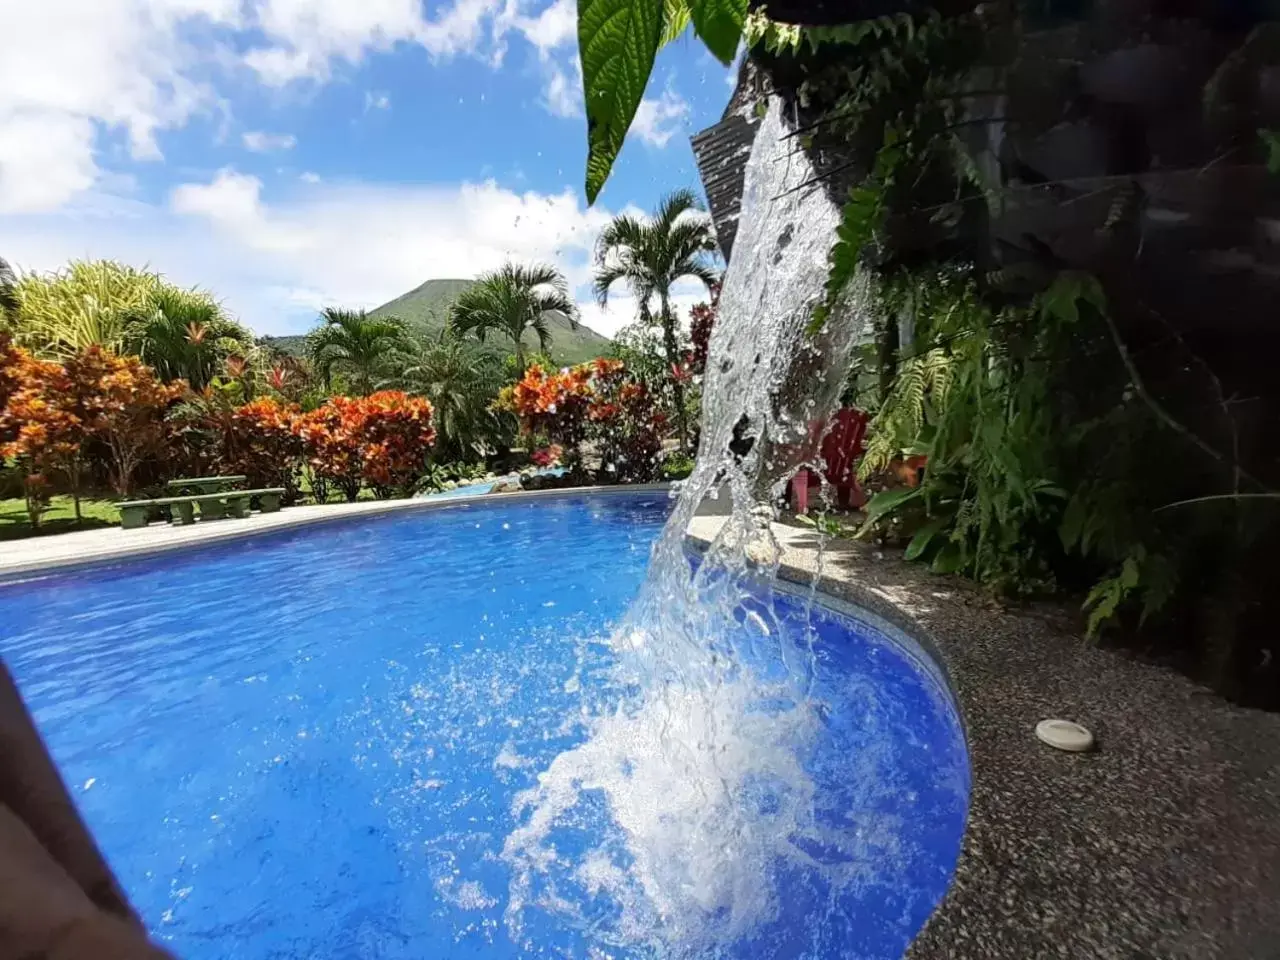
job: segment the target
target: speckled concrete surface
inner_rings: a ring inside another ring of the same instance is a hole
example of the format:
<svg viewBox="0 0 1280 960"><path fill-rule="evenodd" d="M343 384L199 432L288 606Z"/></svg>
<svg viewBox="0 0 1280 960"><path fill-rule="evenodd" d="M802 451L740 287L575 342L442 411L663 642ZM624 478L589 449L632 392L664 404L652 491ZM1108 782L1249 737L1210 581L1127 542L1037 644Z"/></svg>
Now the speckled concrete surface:
<svg viewBox="0 0 1280 960"><path fill-rule="evenodd" d="M914 960L1037 960L1041 958L1280 958L1280 715L1236 708L1173 672L1086 645L1062 613L1001 611L965 582L936 576L860 544L828 542L820 584L825 591L868 608L917 636L923 628L943 657L966 722L973 782L967 831L952 888L907 956ZM1098 750L1082 756L1057 752L1035 740L1034 725L1050 715L1076 719L1098 736ZM812 531L775 526L783 551L783 578L811 584L819 551ZM695 539L710 537L718 520L701 517L690 531Z"/></svg>

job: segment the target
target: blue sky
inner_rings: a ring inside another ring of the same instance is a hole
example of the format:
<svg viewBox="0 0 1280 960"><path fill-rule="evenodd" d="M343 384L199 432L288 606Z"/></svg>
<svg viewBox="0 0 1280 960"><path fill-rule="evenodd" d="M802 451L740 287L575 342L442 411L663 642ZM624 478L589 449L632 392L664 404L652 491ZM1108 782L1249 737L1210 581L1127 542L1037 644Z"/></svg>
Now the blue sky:
<svg viewBox="0 0 1280 960"><path fill-rule="evenodd" d="M73 257L112 257L158 270L177 282L212 289L239 318L261 333L303 332L322 305L374 306L434 277L472 276L509 258L554 261L575 286L585 322L608 334L635 315L623 289L607 313L589 302L590 249L597 231L619 209L646 210L672 187L699 186L688 136L718 120L730 91L730 73L687 37L662 51L639 116L609 183L592 209L582 193L585 141L573 0L42 0L0 0L6 55L0 62L0 254L23 269L48 270ZM700 299L694 287L679 298L686 304Z"/></svg>

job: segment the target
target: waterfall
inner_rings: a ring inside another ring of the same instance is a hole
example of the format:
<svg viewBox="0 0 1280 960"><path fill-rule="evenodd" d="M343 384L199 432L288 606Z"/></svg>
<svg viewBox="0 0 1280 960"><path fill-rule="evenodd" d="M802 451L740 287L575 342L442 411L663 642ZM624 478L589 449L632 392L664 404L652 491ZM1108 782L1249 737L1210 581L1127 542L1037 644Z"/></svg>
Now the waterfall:
<svg viewBox="0 0 1280 960"><path fill-rule="evenodd" d="M740 227L722 290L705 379L700 454L654 553L646 583L613 640L618 682L631 695L591 718L585 742L560 754L516 802L517 827L507 838L502 855L513 871L507 923L518 939L522 912L533 907L555 911L592 930L594 939L619 947L643 947L664 956L714 956L778 918L780 878L789 864L820 873L832 891L856 881L857 865L847 833L814 815L821 803L804 761L823 728L823 705L811 696L814 656L810 632L774 616L767 585L778 552L769 530L776 503L799 465L816 462L818 442L808 425L829 415L842 392L853 346L867 316L867 287L859 279L816 337L808 332L814 307L823 295L828 259L840 218L785 120L782 102L773 99L761 123L747 164ZM708 498L728 498L733 510L699 564L690 562L685 534L700 504ZM607 819L606 839L575 852L566 836L597 819Z"/></svg>

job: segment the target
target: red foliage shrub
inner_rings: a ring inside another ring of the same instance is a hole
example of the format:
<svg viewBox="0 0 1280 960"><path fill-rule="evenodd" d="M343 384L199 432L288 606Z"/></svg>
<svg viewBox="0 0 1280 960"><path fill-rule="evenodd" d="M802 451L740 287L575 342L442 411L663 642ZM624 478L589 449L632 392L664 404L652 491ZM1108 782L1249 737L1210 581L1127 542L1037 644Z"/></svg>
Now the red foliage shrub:
<svg viewBox="0 0 1280 960"><path fill-rule="evenodd" d="M295 427L313 476L313 487L320 499L329 482L341 490L348 501L355 502L363 483L367 482L381 499L397 491L409 493L424 473L428 449L435 440L431 404L423 398L409 396L399 391L383 391L364 398L333 397L323 406L296 419Z"/></svg>
<svg viewBox="0 0 1280 960"><path fill-rule="evenodd" d="M379 498L387 498L395 490L410 494L425 471L427 453L436 436L432 423L432 405L425 398L409 396L399 391L380 391L362 399L363 417L360 433L361 443L362 476Z"/></svg>
<svg viewBox="0 0 1280 960"><path fill-rule="evenodd" d="M165 413L187 390L186 382L179 380L165 385L138 357L116 355L97 346L91 346L67 360L64 368L75 410L89 435L103 442L109 452L110 481L117 494L124 496L130 492L134 471L145 458L160 451L167 436Z"/></svg>
<svg viewBox="0 0 1280 960"><path fill-rule="evenodd" d="M648 389L628 372L622 361L602 358L556 373L548 373L536 364L529 367L524 378L506 393L501 402L518 415L526 436L544 435L564 448L566 462L571 470L580 465L582 442L593 440L601 456L600 479L612 482L635 482L650 479L657 473L657 460L666 419Z"/></svg>
<svg viewBox="0 0 1280 960"><path fill-rule="evenodd" d="M286 501L295 500L298 494L298 471L303 450L303 442L294 425L299 415L297 408L267 397L239 406L232 414L220 458L219 468L228 473L245 475L249 488L284 487Z"/></svg>
<svg viewBox="0 0 1280 960"><path fill-rule="evenodd" d="M15 459L21 472L28 514L33 527L37 527L54 491L54 474L69 476L75 473L86 432L84 421L74 413L74 401L66 373L60 365L35 359L23 349L0 344L0 388L4 402L0 414L0 457Z"/></svg>

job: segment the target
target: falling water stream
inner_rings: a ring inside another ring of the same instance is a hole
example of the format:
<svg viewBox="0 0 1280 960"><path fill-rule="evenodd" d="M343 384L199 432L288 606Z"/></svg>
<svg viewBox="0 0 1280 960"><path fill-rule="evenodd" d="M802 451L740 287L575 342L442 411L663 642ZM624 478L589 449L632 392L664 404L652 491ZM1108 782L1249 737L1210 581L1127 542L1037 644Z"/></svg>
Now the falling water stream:
<svg viewBox="0 0 1280 960"><path fill-rule="evenodd" d="M838 401L853 346L868 316L868 287L858 280L816 339L806 329L823 286L840 213L820 186L806 186L815 172L788 129L780 102L773 101L760 125L746 168L740 227L721 296L705 385L701 444L697 464L657 545L640 595L613 638L619 684L631 694L593 718L585 742L559 755L514 805L519 826L507 838L502 857L513 867L508 925L518 939L524 910L548 909L587 925L597 939L621 947L645 944L658 956L854 956L835 946L841 936L819 929L848 896L896 856L891 838L849 818L863 784L834 791L815 780L811 758L828 731L831 707L824 694L809 621L778 616L769 586L779 552L770 530L774 504L799 465L816 461L818 440L807 426L828 416ZM733 509L699 564L687 552L685 531L707 498L729 498ZM604 819L609 824L583 857L558 854L562 837ZM787 885L805 885L809 913L781 934L781 912L796 908ZM882 757L847 758L846 779L874 778Z"/></svg>

